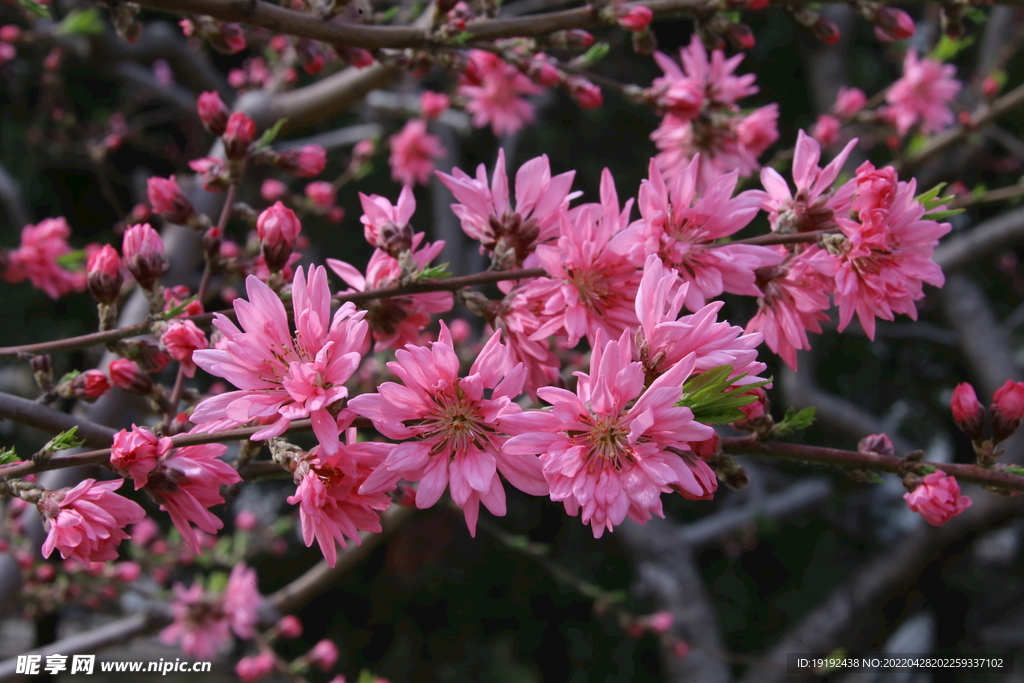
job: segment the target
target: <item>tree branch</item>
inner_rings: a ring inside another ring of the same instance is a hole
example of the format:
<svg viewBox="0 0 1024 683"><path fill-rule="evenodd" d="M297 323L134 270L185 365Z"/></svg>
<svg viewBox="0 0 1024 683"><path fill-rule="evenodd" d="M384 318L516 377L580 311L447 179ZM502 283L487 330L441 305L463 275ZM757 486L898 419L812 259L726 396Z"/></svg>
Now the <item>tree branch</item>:
<svg viewBox="0 0 1024 683"><path fill-rule="evenodd" d="M1017 208L978 224L968 231L950 238L938 246L933 255L933 260L947 273L963 269L1016 246L1024 239L1024 208Z"/></svg>
<svg viewBox="0 0 1024 683"><path fill-rule="evenodd" d="M91 446L102 446L110 444L116 431L112 428L73 416L27 399L0 392L0 418L7 419L53 433L63 432L74 427L78 427L76 435Z"/></svg>

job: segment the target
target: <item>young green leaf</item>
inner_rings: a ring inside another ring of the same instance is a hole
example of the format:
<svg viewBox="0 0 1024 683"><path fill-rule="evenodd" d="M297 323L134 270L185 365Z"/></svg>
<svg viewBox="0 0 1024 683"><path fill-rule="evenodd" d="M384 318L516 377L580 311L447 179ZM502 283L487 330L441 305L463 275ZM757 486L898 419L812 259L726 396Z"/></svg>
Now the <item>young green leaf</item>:
<svg viewBox="0 0 1024 683"><path fill-rule="evenodd" d="M288 119L286 118L282 118L277 121L270 129L266 130L256 143L255 149L261 149L271 144L275 140Z"/></svg>
<svg viewBox="0 0 1024 683"><path fill-rule="evenodd" d="M798 412L792 407L787 410L782 421L776 424L772 432L773 437L784 436L793 432L809 428L813 423L815 418L816 408L812 407L808 407Z"/></svg>
<svg viewBox="0 0 1024 683"><path fill-rule="evenodd" d="M0 449L0 465L4 465L20 461L15 449L16 448L13 447L7 448Z"/></svg>

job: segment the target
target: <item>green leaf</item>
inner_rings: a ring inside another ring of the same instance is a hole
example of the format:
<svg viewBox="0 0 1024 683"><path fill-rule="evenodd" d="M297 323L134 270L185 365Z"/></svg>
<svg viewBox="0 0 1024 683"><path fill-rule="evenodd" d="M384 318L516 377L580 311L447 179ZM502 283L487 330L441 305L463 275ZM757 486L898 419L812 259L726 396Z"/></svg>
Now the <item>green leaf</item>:
<svg viewBox="0 0 1024 683"><path fill-rule="evenodd" d="M912 154L917 152L924 148L928 142L928 137L917 133L909 142L905 151L909 154Z"/></svg>
<svg viewBox="0 0 1024 683"><path fill-rule="evenodd" d="M416 273L413 280L417 282L421 281L441 279L451 277L452 273L447 270L449 263L444 263L439 265L427 267Z"/></svg>
<svg viewBox="0 0 1024 683"><path fill-rule="evenodd" d="M784 436L793 432L809 428L813 424L815 417L816 407L808 407L798 412L792 407L787 410L782 421L776 424L771 435L775 437Z"/></svg>
<svg viewBox="0 0 1024 683"><path fill-rule="evenodd" d="M167 320L179 316L189 304L196 300L199 294L192 296L175 306L161 314L160 319Z"/></svg>
<svg viewBox="0 0 1024 683"><path fill-rule="evenodd" d="M462 32L450 38L448 42L455 45L463 46L467 44L471 36L471 34L467 31L462 31Z"/></svg>
<svg viewBox="0 0 1024 683"><path fill-rule="evenodd" d="M255 149L261 149L271 144L275 140L288 119L286 118L282 118L277 121L270 129L266 130L256 143Z"/></svg>
<svg viewBox="0 0 1024 683"><path fill-rule="evenodd" d="M50 13L47 7L33 0L18 0L18 4L24 9L41 18L50 18Z"/></svg>
<svg viewBox="0 0 1024 683"><path fill-rule="evenodd" d="M20 460L14 447L6 448L0 449L0 465L11 464Z"/></svg>
<svg viewBox="0 0 1024 683"><path fill-rule="evenodd" d="M597 42L588 49L584 54L579 57L582 66L588 67L593 65L608 55L611 46L605 42Z"/></svg>
<svg viewBox="0 0 1024 683"><path fill-rule="evenodd" d="M84 445L85 441L74 437L78 427L76 426L59 434L49 441L42 450L51 453Z"/></svg>
<svg viewBox="0 0 1024 683"><path fill-rule="evenodd" d="M948 184L944 182L941 182L929 190L916 196L915 200L924 205L926 209L929 208L933 208L927 203L938 197L943 188Z"/></svg>
<svg viewBox="0 0 1024 683"><path fill-rule="evenodd" d="M375 683L377 677L373 673L366 669L362 669L360 673L356 683Z"/></svg>
<svg viewBox="0 0 1024 683"><path fill-rule="evenodd" d="M747 394L750 390L771 383L771 379L747 385L734 386L736 382L745 377L746 373L730 378L733 368L730 364L706 371L687 380L683 387L683 394L677 405L690 408L696 421L711 424L725 424L744 419L744 414L738 408L758 401L756 396Z"/></svg>
<svg viewBox="0 0 1024 683"><path fill-rule="evenodd" d="M1024 476L1024 467L1017 465L1003 465L1000 469L1008 473L1019 476Z"/></svg>
<svg viewBox="0 0 1024 683"><path fill-rule="evenodd" d="M56 257L57 264L66 270L81 270L85 262L86 254L84 250L75 250Z"/></svg>
<svg viewBox="0 0 1024 683"><path fill-rule="evenodd" d="M227 586L228 582L228 574L224 572L214 572L209 575L207 583L207 588L208 592L215 594L223 593Z"/></svg>
<svg viewBox="0 0 1024 683"><path fill-rule="evenodd" d="M964 212L966 209L960 208L955 209L945 210L927 213L921 219L938 221Z"/></svg>
<svg viewBox="0 0 1024 683"><path fill-rule="evenodd" d="M56 32L60 34L72 34L95 35L103 32L103 22L97 8L91 8L83 10L71 10L57 27Z"/></svg>
<svg viewBox="0 0 1024 683"><path fill-rule="evenodd" d="M931 58L943 62L949 61L955 57L963 50L971 45L974 41L974 37L970 36L960 39L952 39L948 35L944 34L934 49L931 54Z"/></svg>

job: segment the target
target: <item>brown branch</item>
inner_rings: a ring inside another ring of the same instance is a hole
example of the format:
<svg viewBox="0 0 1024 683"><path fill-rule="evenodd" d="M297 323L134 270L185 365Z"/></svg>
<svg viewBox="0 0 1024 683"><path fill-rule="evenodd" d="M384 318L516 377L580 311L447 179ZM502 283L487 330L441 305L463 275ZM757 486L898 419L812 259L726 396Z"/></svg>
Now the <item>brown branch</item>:
<svg viewBox="0 0 1024 683"><path fill-rule="evenodd" d="M53 433L65 432L73 427L78 427L76 435L91 446L99 446L111 443L116 430L54 409L40 403L5 393L0 393L0 418L6 419Z"/></svg>
<svg viewBox="0 0 1024 683"><path fill-rule="evenodd" d="M548 273L542 268L525 269L501 271L489 271L471 275L454 277L416 283L404 286L334 295L333 300L339 302L358 302L426 292L449 291L471 286L496 283L501 281L527 279L538 277L545 277Z"/></svg>
<svg viewBox="0 0 1024 683"><path fill-rule="evenodd" d="M826 229L802 233L785 234L771 233L754 237L723 243L720 246L743 244L762 245L791 244L794 243L812 243L816 242L823 236L836 233L839 231Z"/></svg>
<svg viewBox="0 0 1024 683"><path fill-rule="evenodd" d="M978 224L969 231L952 237L937 247L932 259L947 273L965 268L1016 246L1024 239L1024 208L1017 208Z"/></svg>

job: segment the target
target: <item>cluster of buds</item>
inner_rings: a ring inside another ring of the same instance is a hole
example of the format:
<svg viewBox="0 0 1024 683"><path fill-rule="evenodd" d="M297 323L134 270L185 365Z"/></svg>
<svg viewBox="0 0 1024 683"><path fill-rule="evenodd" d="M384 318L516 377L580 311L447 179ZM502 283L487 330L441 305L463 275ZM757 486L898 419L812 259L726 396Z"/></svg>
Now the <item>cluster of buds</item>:
<svg viewBox="0 0 1024 683"><path fill-rule="evenodd" d="M973 387L968 383L961 383L952 391L951 408L954 419L959 429L970 438L980 465L990 467L1002 452L995 447L1001 442L1009 438L1019 427L1024 416L1024 382L1006 381L993 395L988 411L981 404Z"/></svg>

